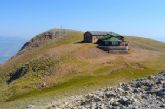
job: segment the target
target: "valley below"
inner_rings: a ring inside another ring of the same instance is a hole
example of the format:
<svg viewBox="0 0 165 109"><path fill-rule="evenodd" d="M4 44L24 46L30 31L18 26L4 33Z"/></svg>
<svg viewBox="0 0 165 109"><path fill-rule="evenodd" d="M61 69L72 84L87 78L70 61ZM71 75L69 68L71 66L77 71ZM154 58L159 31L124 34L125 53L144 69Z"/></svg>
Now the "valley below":
<svg viewBox="0 0 165 109"><path fill-rule="evenodd" d="M17 53L21 47L26 41L26 39L25 38L15 37L0 37L0 64L3 64L4 63Z"/></svg>

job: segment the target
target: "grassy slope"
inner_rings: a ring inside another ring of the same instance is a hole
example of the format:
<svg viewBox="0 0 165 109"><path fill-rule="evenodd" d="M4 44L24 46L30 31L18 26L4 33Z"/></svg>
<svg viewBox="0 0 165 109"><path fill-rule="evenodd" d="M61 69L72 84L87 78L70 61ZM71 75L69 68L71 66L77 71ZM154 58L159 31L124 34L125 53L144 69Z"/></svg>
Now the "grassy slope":
<svg viewBox="0 0 165 109"><path fill-rule="evenodd" d="M130 49L129 54L108 54L101 50L97 49L95 44L85 44L79 43L82 39L82 33L80 32L72 31L68 33L68 37L61 39L55 41L53 40L41 47L32 51L28 51L23 54L16 57L2 66L0 69L1 82L0 87L1 87L0 91L1 101L0 106L6 107L6 106L10 107L12 105L17 107L25 105L32 102L35 103L42 103L50 100L72 95L86 93L94 90L98 88L117 85L120 82L127 81L133 79L147 76L156 73L161 70L164 70L165 66L165 44L153 40L135 37L127 37L127 40L130 41ZM39 72L35 73L30 71L23 77L13 82L7 86L5 82L7 75L7 73L19 67L23 64L28 62L29 60L38 61L41 63L44 61L39 57L48 57L55 62L49 76ZM43 81L47 84L47 88L41 88L40 85Z"/></svg>

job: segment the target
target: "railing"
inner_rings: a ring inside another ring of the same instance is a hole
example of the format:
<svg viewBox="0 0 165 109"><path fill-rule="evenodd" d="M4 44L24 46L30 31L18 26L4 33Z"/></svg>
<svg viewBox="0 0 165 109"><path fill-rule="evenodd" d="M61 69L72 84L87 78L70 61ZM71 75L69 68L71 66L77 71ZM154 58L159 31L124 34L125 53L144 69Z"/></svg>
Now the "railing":
<svg viewBox="0 0 165 109"><path fill-rule="evenodd" d="M101 48L105 50L128 50L128 46L99 46L99 48Z"/></svg>
<svg viewBox="0 0 165 109"><path fill-rule="evenodd" d="M128 50L128 46L108 46L106 47L110 50Z"/></svg>

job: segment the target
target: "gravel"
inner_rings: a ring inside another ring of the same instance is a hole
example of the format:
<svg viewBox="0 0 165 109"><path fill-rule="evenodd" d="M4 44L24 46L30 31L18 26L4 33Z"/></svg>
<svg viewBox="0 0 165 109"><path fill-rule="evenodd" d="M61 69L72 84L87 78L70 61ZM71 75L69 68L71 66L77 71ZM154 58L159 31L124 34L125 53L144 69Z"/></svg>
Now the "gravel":
<svg viewBox="0 0 165 109"><path fill-rule="evenodd" d="M51 103L46 106L42 107L44 109L165 109L165 71L163 71L158 74L154 76L150 76L146 78L139 79L131 81L127 83L121 83L118 88L114 88L108 87L110 88L104 88L100 89L93 93L88 94L84 96L73 96L66 99L62 101L54 102ZM35 109L31 106L28 107L31 107L26 109Z"/></svg>

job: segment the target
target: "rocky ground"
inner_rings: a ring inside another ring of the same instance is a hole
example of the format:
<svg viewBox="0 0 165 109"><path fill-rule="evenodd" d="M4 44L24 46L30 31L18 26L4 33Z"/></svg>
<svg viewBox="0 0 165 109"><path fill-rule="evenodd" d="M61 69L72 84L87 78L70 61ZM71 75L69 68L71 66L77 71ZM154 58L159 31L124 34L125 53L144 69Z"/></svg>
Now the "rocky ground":
<svg viewBox="0 0 165 109"><path fill-rule="evenodd" d="M42 107L44 109L165 109L165 71L163 71L158 74L154 76L150 76L146 78L139 79L131 81L128 83L124 83L120 84L120 86L116 88L104 88L97 91L93 93L83 96L77 96L71 97L61 101L51 103L46 106ZM26 107L29 109L38 108L40 108L30 105Z"/></svg>

